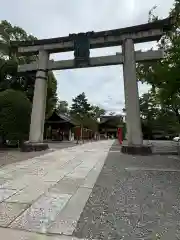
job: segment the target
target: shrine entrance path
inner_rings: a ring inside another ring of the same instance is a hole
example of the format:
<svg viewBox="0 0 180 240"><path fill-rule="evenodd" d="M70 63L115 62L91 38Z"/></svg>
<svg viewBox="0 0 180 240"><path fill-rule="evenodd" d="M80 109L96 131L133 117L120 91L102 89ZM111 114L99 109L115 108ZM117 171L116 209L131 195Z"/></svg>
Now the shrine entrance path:
<svg viewBox="0 0 180 240"><path fill-rule="evenodd" d="M81 213L92 191L93 187L104 164L110 148L114 141L112 140L106 140L104 141L90 142L83 145L53 151L41 156L35 157L27 160L10 164L0 168L0 236L4 239L13 240L26 239L30 240L39 239L55 240L62 239L77 239L71 237L75 229Z"/></svg>

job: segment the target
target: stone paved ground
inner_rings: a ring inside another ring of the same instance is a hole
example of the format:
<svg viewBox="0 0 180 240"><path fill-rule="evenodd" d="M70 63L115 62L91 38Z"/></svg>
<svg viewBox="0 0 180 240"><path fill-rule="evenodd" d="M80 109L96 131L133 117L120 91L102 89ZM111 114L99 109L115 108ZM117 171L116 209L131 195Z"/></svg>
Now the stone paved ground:
<svg viewBox="0 0 180 240"><path fill-rule="evenodd" d="M153 153L160 154L164 154L166 155L171 154L175 155L176 154L177 156L178 151L178 147L180 152L180 144L177 142L170 140L144 140L144 144L147 145L151 145L152 147ZM128 142L124 141L125 144Z"/></svg>
<svg viewBox="0 0 180 240"><path fill-rule="evenodd" d="M179 151L180 150L180 146L178 142L176 142L169 140L152 140L150 141L143 141L145 142L149 142L152 146L153 152L157 153L158 154L177 154Z"/></svg>
<svg viewBox="0 0 180 240"><path fill-rule="evenodd" d="M180 239L180 160L178 156L160 156L156 155L150 156L133 156L120 154L120 149L118 145L114 144L110 151L104 166L93 189L92 193L84 208L73 235L79 238L108 239L112 239L137 240L141 239L148 240L160 239L165 240L170 240Z"/></svg>
<svg viewBox="0 0 180 240"><path fill-rule="evenodd" d="M12 149L10 150L1 150L0 148L0 167L5 165L17 162L26 160L30 158L38 156L43 155L54 150L65 148L69 147L76 146L76 142L75 141L73 142L49 142L49 150L37 152L20 152L17 148L17 150ZM172 141L150 141L150 143L154 146L157 153L162 152L160 153L164 152L168 153L169 152L177 153L177 143L176 143ZM179 153L180 151L180 146L179 148Z"/></svg>
<svg viewBox="0 0 180 240"><path fill-rule="evenodd" d="M17 149L13 149L1 150L0 148L0 167L5 165L17 162L22 161L35 157L40 156L52 151L53 150L55 150L69 147L76 146L75 142L50 142L52 143L48 143L50 149L49 149L45 151L31 152L21 152Z"/></svg>
<svg viewBox="0 0 180 240"><path fill-rule="evenodd" d="M17 240L33 240L37 239L46 240L60 240L77 239L70 237L75 229L77 222L90 195L93 187L102 168L105 160L108 154L109 149L114 141L111 140L92 142L66 149L62 149L51 152L41 156L32 158L28 160L14 163L0 168L0 239Z"/></svg>

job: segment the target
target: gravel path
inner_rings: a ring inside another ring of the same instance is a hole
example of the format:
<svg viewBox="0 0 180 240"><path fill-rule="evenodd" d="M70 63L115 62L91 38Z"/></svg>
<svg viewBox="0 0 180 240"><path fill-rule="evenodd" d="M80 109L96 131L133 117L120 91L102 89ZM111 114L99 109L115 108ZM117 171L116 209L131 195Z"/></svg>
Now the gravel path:
<svg viewBox="0 0 180 240"><path fill-rule="evenodd" d="M79 238L100 239L144 239L148 240L157 239L180 239L180 196L179 192L180 172L180 162L177 156L151 156L135 157L128 155L123 155L119 153L120 149L118 144L114 144L110 151L104 166L89 198L81 215L73 235Z"/></svg>

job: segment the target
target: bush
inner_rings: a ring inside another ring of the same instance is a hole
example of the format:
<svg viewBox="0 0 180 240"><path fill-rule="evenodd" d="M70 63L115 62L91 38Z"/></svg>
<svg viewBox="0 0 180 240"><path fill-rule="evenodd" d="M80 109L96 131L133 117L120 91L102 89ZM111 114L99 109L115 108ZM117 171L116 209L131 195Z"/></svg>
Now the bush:
<svg viewBox="0 0 180 240"><path fill-rule="evenodd" d="M0 92L0 136L7 140L17 140L21 141L27 139L29 131L30 122L31 110L31 103L23 92L17 91L10 89Z"/></svg>

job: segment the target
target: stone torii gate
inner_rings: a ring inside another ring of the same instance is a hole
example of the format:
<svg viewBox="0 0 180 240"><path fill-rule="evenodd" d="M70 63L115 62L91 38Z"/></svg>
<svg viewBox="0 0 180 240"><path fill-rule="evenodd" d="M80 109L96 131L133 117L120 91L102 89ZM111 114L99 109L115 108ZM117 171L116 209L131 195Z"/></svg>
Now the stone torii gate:
<svg viewBox="0 0 180 240"><path fill-rule="evenodd" d="M29 141L24 144L23 150L26 151L42 150L48 148L47 144L43 143L44 121L45 117L47 82L47 72L50 70L60 70L78 68L94 67L123 64L124 86L126 114L127 136L128 145L122 147L123 152L139 153L142 152L151 152L150 148L143 146L143 140L140 117L139 101L138 88L136 76L136 62L153 61L163 58L163 51L159 50L155 51L151 50L146 52L137 51L135 52L133 44L159 40L165 32L171 28L171 22L169 18L166 19L140 25L119 29L97 32L91 32L74 34L64 37L39 40L30 41L14 42L11 43L12 51L18 52L19 55L38 55L38 60L29 64L20 65L17 70L20 72L36 71L36 76L33 101L29 139ZM106 47L118 46L122 45L122 53L117 53L116 55L95 57L90 58L90 49ZM49 53L66 52L68 51L74 51L74 59L70 60L56 61L49 60Z"/></svg>

